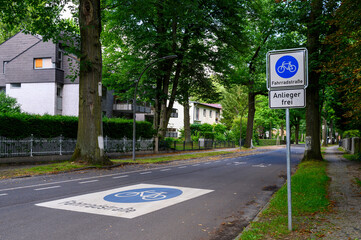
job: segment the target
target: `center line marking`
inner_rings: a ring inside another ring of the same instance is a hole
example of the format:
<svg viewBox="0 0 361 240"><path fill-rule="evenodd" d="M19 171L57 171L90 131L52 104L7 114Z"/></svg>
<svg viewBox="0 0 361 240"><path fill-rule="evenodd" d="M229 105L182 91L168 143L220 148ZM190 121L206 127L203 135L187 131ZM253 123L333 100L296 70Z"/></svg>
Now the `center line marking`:
<svg viewBox="0 0 361 240"><path fill-rule="evenodd" d="M141 175L153 173L150 171L147 172L144 172L140 173Z"/></svg>
<svg viewBox="0 0 361 240"><path fill-rule="evenodd" d="M235 162L235 165L246 164L246 162Z"/></svg>
<svg viewBox="0 0 361 240"><path fill-rule="evenodd" d="M204 165L211 164L211 162L207 162L203 164L206 164Z"/></svg>
<svg viewBox="0 0 361 240"><path fill-rule="evenodd" d="M182 167L177 167L180 168L186 168L188 166L180 166Z"/></svg>
<svg viewBox="0 0 361 240"><path fill-rule="evenodd" d="M162 171L168 171L172 169L161 169L163 170L159 170Z"/></svg>
<svg viewBox="0 0 361 240"><path fill-rule="evenodd" d="M48 187L35 189L33 190L38 191L50 189L57 188L61 187L62 186L50 186L52 187Z"/></svg>
<svg viewBox="0 0 361 240"><path fill-rule="evenodd" d="M2 193L4 194L0 194L0 196L5 196L9 194L6 193Z"/></svg>
<svg viewBox="0 0 361 240"><path fill-rule="evenodd" d="M99 181L100 180L91 180L87 181L79 182L79 184L83 184L95 182Z"/></svg>
<svg viewBox="0 0 361 240"><path fill-rule="evenodd" d="M121 176L117 176L113 177L113 179L124 178L130 176L128 175L123 175Z"/></svg>
<svg viewBox="0 0 361 240"><path fill-rule="evenodd" d="M191 165L194 166L199 166L201 164L193 164L195 165Z"/></svg>

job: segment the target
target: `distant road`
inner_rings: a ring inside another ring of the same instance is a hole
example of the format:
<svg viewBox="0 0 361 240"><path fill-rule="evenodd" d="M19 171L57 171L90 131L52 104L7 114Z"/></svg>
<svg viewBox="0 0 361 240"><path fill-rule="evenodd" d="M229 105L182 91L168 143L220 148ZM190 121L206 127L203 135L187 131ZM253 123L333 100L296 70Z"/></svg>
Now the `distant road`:
<svg viewBox="0 0 361 240"><path fill-rule="evenodd" d="M283 184L286 170L286 153L284 148L254 155L234 158L218 159L214 157L198 162L183 161L168 164L133 166L108 170L92 170L81 172L16 179L0 180L0 240L24 239L51 240L77 239L92 240L104 239L146 240L232 239L234 236L226 236L224 232L235 235L253 218L269 199L274 190ZM303 158L304 146L292 146L292 165L294 166Z"/></svg>

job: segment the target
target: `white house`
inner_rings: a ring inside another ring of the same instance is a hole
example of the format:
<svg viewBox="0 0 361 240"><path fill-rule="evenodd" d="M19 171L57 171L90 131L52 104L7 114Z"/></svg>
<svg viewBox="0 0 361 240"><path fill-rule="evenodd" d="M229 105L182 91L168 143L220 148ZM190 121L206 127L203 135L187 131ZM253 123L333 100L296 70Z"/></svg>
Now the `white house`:
<svg viewBox="0 0 361 240"><path fill-rule="evenodd" d="M202 103L190 101L190 107L189 111L190 117L190 124L197 123L204 124L202 123L214 124L220 122L221 112L222 108L220 104L212 104ZM173 107L173 112L169 121L167 131L167 137L180 137L180 130L184 128L184 107L176 101Z"/></svg>

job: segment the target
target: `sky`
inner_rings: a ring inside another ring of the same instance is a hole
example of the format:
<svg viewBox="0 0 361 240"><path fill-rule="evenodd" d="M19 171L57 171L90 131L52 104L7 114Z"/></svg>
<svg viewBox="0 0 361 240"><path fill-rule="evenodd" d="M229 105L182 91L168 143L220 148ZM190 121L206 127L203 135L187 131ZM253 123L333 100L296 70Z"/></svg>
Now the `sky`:
<svg viewBox="0 0 361 240"><path fill-rule="evenodd" d="M67 3L63 10L61 14L61 16L63 19L72 18L72 15L69 7L73 6L73 7L75 6L71 3Z"/></svg>

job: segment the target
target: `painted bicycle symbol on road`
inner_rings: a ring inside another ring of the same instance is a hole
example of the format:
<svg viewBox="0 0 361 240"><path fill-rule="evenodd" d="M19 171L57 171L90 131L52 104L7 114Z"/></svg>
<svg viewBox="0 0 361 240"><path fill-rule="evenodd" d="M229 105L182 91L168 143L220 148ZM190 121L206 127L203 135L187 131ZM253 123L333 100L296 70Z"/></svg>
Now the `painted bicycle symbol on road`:
<svg viewBox="0 0 361 240"><path fill-rule="evenodd" d="M184 193L180 190L175 188L143 188L141 189L134 189L115 193L108 195L104 197L104 200L111 202L122 203L133 203L148 202L164 200L176 197Z"/></svg>
<svg viewBox="0 0 361 240"><path fill-rule="evenodd" d="M123 192L113 195L116 197L133 197L138 196L142 198L142 200L150 201L153 200L159 200L163 199L167 197L167 192L158 192L154 190L150 190L146 191L143 191L139 192L135 191L129 192Z"/></svg>
<svg viewBox="0 0 361 240"><path fill-rule="evenodd" d="M288 78L292 77L297 73L299 66L298 62L293 56L287 55L282 57L277 61L275 66L276 72L280 77L284 78Z"/></svg>

